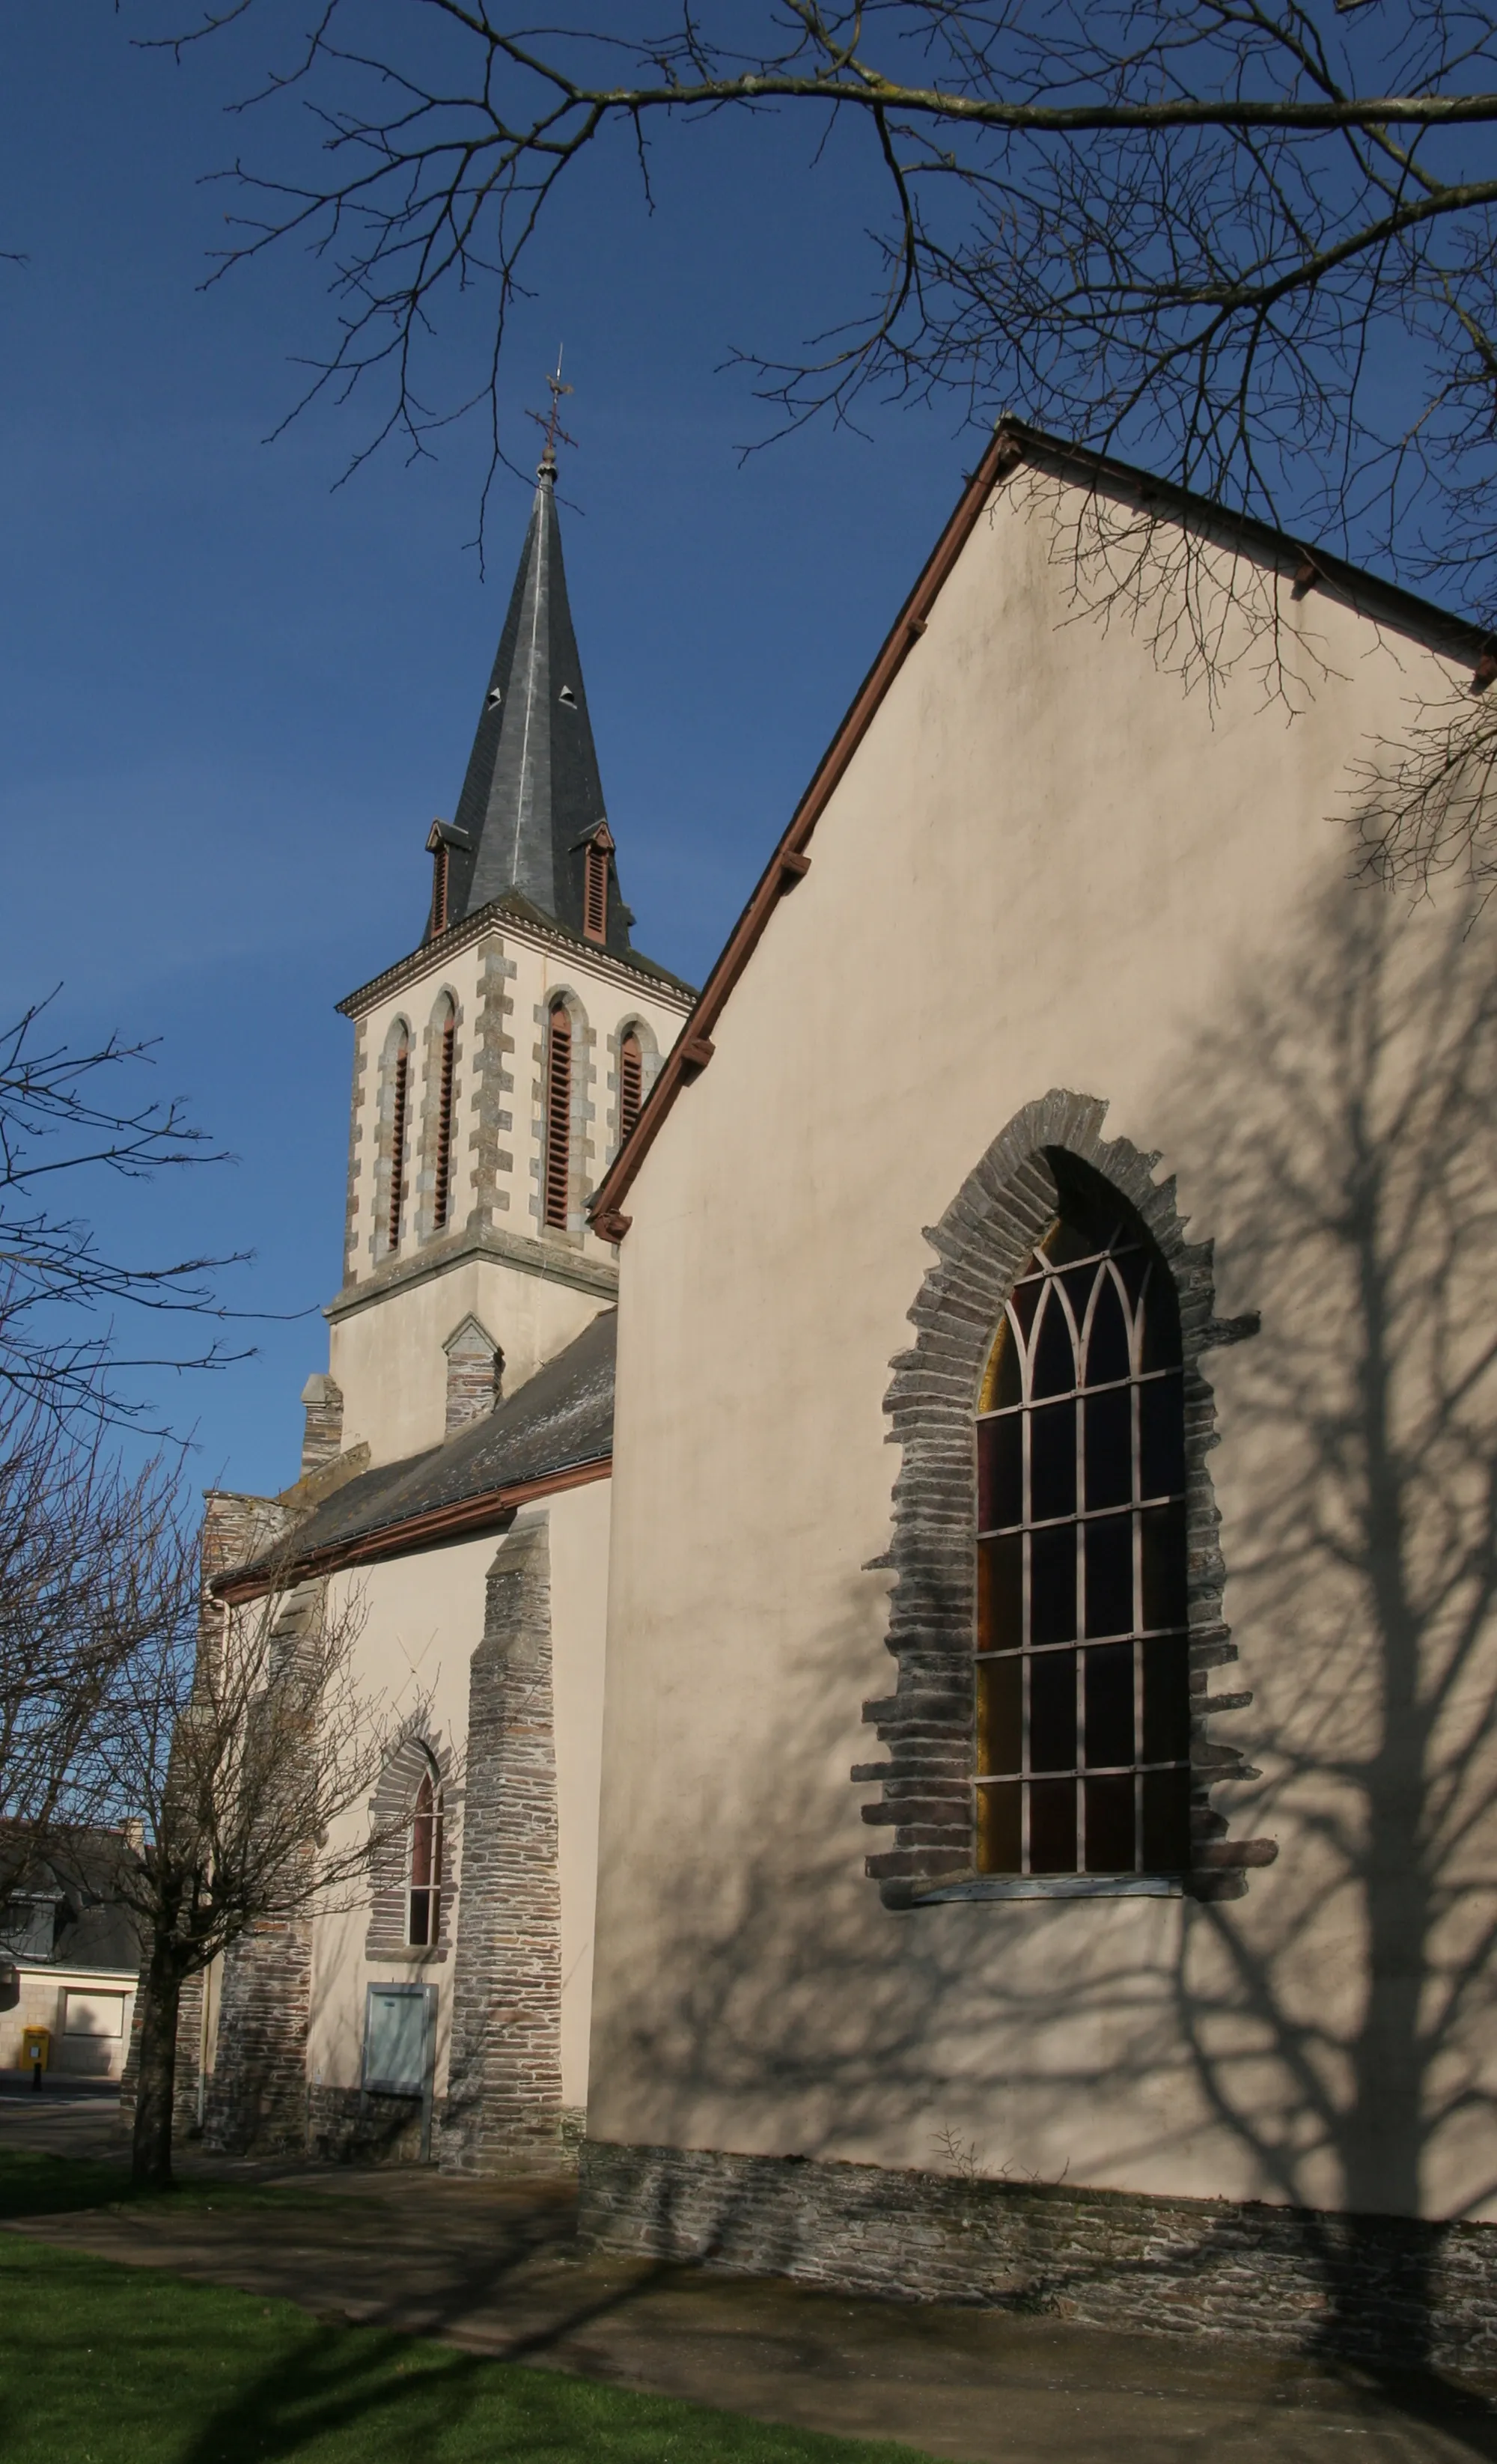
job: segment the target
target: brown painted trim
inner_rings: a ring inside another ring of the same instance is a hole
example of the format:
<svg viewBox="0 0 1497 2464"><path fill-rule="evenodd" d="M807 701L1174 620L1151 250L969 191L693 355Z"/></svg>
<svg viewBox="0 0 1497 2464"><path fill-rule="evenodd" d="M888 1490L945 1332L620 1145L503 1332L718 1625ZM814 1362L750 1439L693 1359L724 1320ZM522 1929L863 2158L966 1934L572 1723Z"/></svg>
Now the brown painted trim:
<svg viewBox="0 0 1497 2464"><path fill-rule="evenodd" d="M220 1575L209 1587L214 1597L233 1605L258 1597L287 1583L329 1574L354 1564L373 1562L482 1531L525 1504L609 1477L612 1454L521 1482L503 1485L275 1564L273 1573L254 1569Z"/></svg>
<svg viewBox="0 0 1497 2464"><path fill-rule="evenodd" d="M897 673L924 632L930 612L995 487L1023 459L1023 449L1005 428L994 434L873 664L843 719L659 1074L637 1122L591 1201L590 1214L619 1221L619 1205L682 1087L700 1074L702 1046L711 1055L710 1032L759 941L779 900L809 869L804 847Z"/></svg>

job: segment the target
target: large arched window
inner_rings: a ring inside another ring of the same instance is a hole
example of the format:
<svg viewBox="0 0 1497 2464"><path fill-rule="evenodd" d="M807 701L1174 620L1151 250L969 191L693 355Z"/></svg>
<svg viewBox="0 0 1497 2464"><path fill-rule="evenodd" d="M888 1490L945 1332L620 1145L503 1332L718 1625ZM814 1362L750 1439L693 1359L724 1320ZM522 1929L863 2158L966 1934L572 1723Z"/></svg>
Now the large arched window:
<svg viewBox="0 0 1497 2464"><path fill-rule="evenodd" d="M558 1000L549 1010L547 1042L543 1220L547 1226L565 1229L568 1221L571 1141L572 1052L572 1022L565 1003Z"/></svg>
<svg viewBox="0 0 1497 2464"><path fill-rule="evenodd" d="M429 1768L423 1774L416 1793L411 1824L407 1881L406 1940L413 1947L433 1947L440 1936L443 1848L443 1808L441 1788Z"/></svg>
<svg viewBox="0 0 1497 2464"><path fill-rule="evenodd" d="M447 1227L451 1209L453 1070L455 1044L455 1016L450 997L445 1000L436 1057L438 1077L432 1198L432 1229L438 1233Z"/></svg>
<svg viewBox="0 0 1497 2464"><path fill-rule="evenodd" d="M1178 1874L1189 1865L1189 1719L1182 1375L1178 1304L1167 1268L1121 1205L1066 1197L1061 1216L1021 1273L1003 1315L982 1385L978 1420L977 1867L994 1874Z"/></svg>

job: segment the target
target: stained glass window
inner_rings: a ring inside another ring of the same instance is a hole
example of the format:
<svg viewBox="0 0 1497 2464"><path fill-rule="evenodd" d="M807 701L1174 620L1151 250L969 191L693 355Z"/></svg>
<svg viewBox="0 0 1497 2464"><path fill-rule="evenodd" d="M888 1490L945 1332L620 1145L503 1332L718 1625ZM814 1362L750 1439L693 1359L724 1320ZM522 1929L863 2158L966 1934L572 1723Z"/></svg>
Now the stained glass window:
<svg viewBox="0 0 1497 2464"><path fill-rule="evenodd" d="M1137 1228L1079 1202L1068 1207L1019 1277L998 1331L981 1391L978 1421L977 1832L979 1871L998 1874L1170 1874L1188 1864L1189 1752L1183 1400L1178 1306L1168 1271Z"/></svg>

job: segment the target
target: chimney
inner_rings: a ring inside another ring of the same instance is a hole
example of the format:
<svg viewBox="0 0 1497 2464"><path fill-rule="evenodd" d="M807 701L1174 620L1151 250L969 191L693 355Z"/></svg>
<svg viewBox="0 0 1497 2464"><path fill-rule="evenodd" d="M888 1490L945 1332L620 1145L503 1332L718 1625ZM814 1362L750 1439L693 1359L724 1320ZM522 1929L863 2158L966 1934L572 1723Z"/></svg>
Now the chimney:
<svg viewBox="0 0 1497 2464"><path fill-rule="evenodd" d="M329 1375L317 1374L309 1377L300 1397L306 1413L300 1469L302 1479L336 1461L342 1450L343 1394Z"/></svg>

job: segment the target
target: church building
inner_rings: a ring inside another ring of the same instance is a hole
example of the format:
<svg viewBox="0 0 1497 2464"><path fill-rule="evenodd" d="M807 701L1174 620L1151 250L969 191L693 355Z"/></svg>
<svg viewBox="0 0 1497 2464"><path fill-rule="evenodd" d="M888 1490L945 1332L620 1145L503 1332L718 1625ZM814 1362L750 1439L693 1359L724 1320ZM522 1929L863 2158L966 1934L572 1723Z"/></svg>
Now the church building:
<svg viewBox="0 0 1497 2464"><path fill-rule="evenodd" d="M1111 460L1002 422L698 997L634 953L600 795L546 468L456 818L432 829L432 916L422 946L342 1003L356 1033L345 1268L297 1485L275 1503L300 1577L363 1586L369 1669L408 1671L423 1705L385 1786L412 1820L366 1906L247 1947L221 1980L209 2131L413 2148L418 2088L436 2162L476 2171L580 2156L583 2232L604 2248L1157 2329L1227 2329L1497 2363L1497 915L1452 863L1399 880L1443 774L1459 823L1462 733L1497 671L1487 637L1401 589ZM253 1590L252 1501L214 1502L216 1595Z"/></svg>
<svg viewBox="0 0 1497 2464"><path fill-rule="evenodd" d="M204 1564L220 1601L252 1601L271 1582L318 1583L358 1627L356 1675L367 1695L406 1711L404 1739L369 1811L381 1832L408 1805L409 1837L380 1859L369 1906L258 1930L227 1958L188 2014L178 2111L198 2097L197 2062L212 2065L203 2101L209 2143L231 2148L305 2144L336 2155L431 2148L459 2169L527 2155L553 2167L585 2109L605 1640L617 1252L588 1221L587 1205L638 1114L691 1006L692 989L635 950L608 824L565 583L550 446L453 819L430 826L430 903L420 944L340 1003L355 1037L342 1284L329 1307L330 1366L307 1381L300 1478L276 1500L209 1497Z"/></svg>

